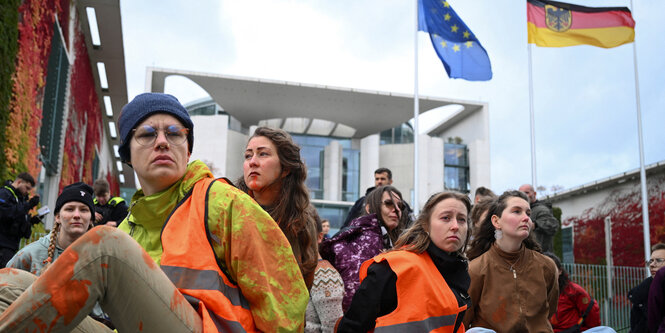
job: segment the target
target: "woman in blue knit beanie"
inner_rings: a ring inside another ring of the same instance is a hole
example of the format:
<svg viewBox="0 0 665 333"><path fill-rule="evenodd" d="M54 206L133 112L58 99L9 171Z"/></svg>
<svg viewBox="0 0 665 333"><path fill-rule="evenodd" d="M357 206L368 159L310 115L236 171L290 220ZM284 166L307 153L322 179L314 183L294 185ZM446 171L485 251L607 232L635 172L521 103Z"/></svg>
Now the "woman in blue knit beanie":
<svg viewBox="0 0 665 333"><path fill-rule="evenodd" d="M45 327L53 331L65 332L84 329L79 325L92 325L87 315L97 301L119 331L174 332L245 332L263 331L298 332L303 330L308 293L288 241L272 218L251 198L225 181L216 179L204 163L189 160L193 146L193 124L186 110L173 95L146 93L138 96L123 108L119 118L121 159L133 168L141 187L131 199L129 216L116 228L104 226L95 227L69 246L51 266L38 279L26 272L8 269L0 270L0 311L6 307L0 318L0 331L40 331ZM3 296L10 293L15 299ZM92 331L105 329L96 327Z"/></svg>

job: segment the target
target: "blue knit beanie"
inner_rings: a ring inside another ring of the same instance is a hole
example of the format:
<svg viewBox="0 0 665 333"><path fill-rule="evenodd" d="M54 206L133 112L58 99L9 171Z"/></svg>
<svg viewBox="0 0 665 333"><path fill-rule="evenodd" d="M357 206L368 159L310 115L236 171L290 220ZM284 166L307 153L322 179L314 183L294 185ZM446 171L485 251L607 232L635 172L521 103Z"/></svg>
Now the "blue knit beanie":
<svg viewBox="0 0 665 333"><path fill-rule="evenodd" d="M187 111L174 96L168 94L158 93L144 93L137 96L129 103L123 107L119 117L119 127L121 143L118 150L121 160L126 163L130 163L130 153L129 144L132 137L132 130L140 123L151 115L161 113L170 114L179 120L185 127L189 129L188 138L188 144L190 154L193 148L193 123Z"/></svg>

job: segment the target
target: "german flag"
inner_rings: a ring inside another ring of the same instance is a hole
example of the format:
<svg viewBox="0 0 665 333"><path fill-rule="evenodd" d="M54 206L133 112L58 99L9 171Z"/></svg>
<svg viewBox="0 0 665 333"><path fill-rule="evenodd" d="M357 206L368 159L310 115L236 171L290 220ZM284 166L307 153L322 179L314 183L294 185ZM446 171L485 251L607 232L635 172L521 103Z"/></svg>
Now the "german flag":
<svg viewBox="0 0 665 333"><path fill-rule="evenodd" d="M545 47L562 47L586 44L606 48L611 48L634 41L634 28L635 24L630 11L627 7L588 7L560 2L543 0L527 0L528 42Z"/></svg>

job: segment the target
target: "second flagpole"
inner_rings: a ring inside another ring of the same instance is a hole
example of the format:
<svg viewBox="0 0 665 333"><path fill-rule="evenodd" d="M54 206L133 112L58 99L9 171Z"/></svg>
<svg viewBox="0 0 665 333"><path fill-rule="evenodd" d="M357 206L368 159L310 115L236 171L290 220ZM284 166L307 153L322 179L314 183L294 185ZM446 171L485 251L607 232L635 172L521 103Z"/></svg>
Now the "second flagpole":
<svg viewBox="0 0 665 333"><path fill-rule="evenodd" d="M419 15L418 11L419 7L419 0L415 0L415 11L414 56L415 69L414 70L414 145L414 174L413 199L412 206L414 215L418 215L419 211L419 178L418 174L419 164L419 120L418 122L419 111L418 76L418 25Z"/></svg>

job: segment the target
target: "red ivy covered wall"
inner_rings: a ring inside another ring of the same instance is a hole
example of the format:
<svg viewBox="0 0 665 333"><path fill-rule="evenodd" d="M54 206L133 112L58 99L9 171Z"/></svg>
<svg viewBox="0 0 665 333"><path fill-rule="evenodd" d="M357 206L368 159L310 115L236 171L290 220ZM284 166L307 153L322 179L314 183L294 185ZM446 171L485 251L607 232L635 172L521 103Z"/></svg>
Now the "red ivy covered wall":
<svg viewBox="0 0 665 333"><path fill-rule="evenodd" d="M574 224L574 250L575 262L587 264L605 264L605 243L604 220L606 216L610 216L612 223L612 250L614 264L620 266L644 266L644 257L641 191L638 183L628 191L614 190L600 206L588 210L580 216L569 218ZM660 242L665 242L665 177L648 177L649 215L651 245Z"/></svg>
<svg viewBox="0 0 665 333"><path fill-rule="evenodd" d="M94 182L92 170L94 158L100 148L102 137L102 124L101 111L97 94L95 90L95 83L83 33L77 23L73 44L75 60L71 70L70 79L70 87L69 110L64 142L63 161L60 184L60 189L73 182L82 181L90 184Z"/></svg>
<svg viewBox="0 0 665 333"><path fill-rule="evenodd" d="M69 41L70 0L24 0L19 9L19 38L15 73L13 79L13 89L8 122L7 144L4 152L7 158L7 169L11 175L26 171L37 177L41 169L39 142L39 134L42 117L43 97L52 39L57 36L53 28L56 17L65 40L65 44L74 60L74 64L70 67L68 112L64 132L64 149L62 157L60 188L77 181L83 181L90 184L94 181L92 172L94 158L102 142L103 124L92 69L79 19L75 18L73 41ZM114 179L111 189L118 192L119 186ZM99 177L113 178L105 175Z"/></svg>
<svg viewBox="0 0 665 333"><path fill-rule="evenodd" d="M53 25L57 16L65 38L67 34L69 15L69 0L54 1L24 0L19 9L19 35L16 68L12 79L13 83L12 96L9 107L9 117L7 127L7 142L4 153L7 160L7 169L10 174L15 174L26 171L35 176L39 174L40 167L38 139L42 116L43 91L46 80L46 72L53 34Z"/></svg>

